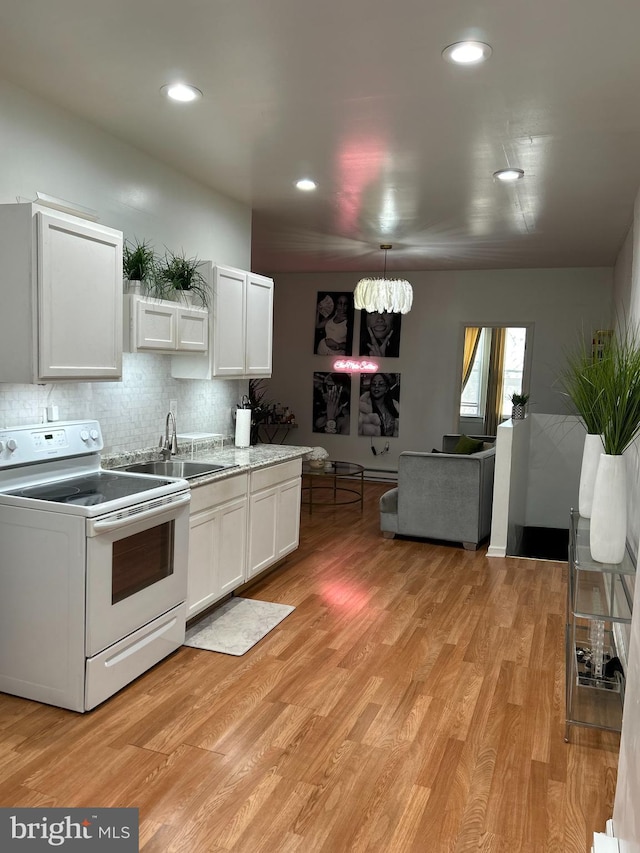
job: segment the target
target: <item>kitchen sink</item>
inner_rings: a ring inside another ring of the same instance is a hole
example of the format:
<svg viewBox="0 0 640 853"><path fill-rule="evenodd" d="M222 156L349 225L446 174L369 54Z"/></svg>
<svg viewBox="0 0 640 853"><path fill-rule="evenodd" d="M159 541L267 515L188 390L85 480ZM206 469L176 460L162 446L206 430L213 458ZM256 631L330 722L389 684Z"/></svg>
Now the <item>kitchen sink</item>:
<svg viewBox="0 0 640 853"><path fill-rule="evenodd" d="M125 466L120 469L132 473L138 473L172 477L178 477L188 479L237 467L233 464L224 465L204 462L172 460L168 461L159 460L132 464Z"/></svg>

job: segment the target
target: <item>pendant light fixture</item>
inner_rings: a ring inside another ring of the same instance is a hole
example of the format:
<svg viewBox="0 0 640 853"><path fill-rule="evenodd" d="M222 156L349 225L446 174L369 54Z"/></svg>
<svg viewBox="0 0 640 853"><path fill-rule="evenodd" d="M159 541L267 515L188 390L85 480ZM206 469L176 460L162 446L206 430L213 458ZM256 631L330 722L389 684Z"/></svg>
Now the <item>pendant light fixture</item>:
<svg viewBox="0 0 640 853"><path fill-rule="evenodd" d="M413 297L412 285L407 281L398 279L386 279L387 251L392 249L392 244L381 244L380 249L384 251L384 270L382 278L363 278L357 284L354 293L354 305L356 309L363 309L370 313L385 313L389 312L405 314L411 310Z"/></svg>

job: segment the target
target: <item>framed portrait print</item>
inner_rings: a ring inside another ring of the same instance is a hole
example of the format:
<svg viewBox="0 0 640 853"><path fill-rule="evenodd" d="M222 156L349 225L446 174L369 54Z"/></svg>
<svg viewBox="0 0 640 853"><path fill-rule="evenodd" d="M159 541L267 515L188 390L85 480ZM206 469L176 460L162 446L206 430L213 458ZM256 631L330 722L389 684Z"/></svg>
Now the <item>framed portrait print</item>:
<svg viewBox="0 0 640 853"><path fill-rule="evenodd" d="M314 344L314 353L320 355L352 355L354 317L353 292L335 292L319 291L317 295L315 315Z"/></svg>
<svg viewBox="0 0 640 853"><path fill-rule="evenodd" d="M314 372L313 379L313 432L330 434L345 435L350 435L351 387L351 374L324 372Z"/></svg>
<svg viewBox="0 0 640 853"><path fill-rule="evenodd" d="M359 348L359 355L370 357L398 357L400 348L401 314L393 312L369 312L362 310L361 314Z"/></svg>
<svg viewBox="0 0 640 853"><path fill-rule="evenodd" d="M358 436L376 436L397 437L399 433L399 427L400 409L399 405L400 393L400 374L381 373L361 374L360 383L358 426Z"/></svg>

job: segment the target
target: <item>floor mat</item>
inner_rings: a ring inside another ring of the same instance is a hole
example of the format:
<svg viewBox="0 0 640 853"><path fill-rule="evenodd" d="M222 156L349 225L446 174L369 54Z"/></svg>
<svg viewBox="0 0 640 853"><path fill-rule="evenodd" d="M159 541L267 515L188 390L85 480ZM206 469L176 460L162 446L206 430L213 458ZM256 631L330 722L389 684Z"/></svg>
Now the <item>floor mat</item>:
<svg viewBox="0 0 640 853"><path fill-rule="evenodd" d="M274 628L296 608L292 606L238 597L232 597L217 608L210 614L187 630L184 645L197 648L238 656L243 655Z"/></svg>

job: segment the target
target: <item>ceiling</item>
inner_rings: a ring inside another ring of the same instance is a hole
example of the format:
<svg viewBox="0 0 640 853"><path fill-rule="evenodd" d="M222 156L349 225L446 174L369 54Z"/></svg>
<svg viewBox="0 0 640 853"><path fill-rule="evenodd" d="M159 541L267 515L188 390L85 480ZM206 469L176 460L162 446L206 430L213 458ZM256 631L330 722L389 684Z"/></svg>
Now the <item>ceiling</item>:
<svg viewBox="0 0 640 853"><path fill-rule="evenodd" d="M612 265L632 219L633 202L640 182L640 4L631 0L456 0L208 0L6 0L0 7L0 74L85 118L201 182L253 208L252 268L263 272L381 270L380 243L392 243L388 271ZM442 48L466 37L490 43L494 55L482 66L460 67L442 61ZM170 103L160 95L159 87L178 78L200 87L205 97L191 105ZM508 166L524 168L526 177L510 186L494 180L493 171ZM316 179L318 190L303 194L293 185L302 175Z"/></svg>

